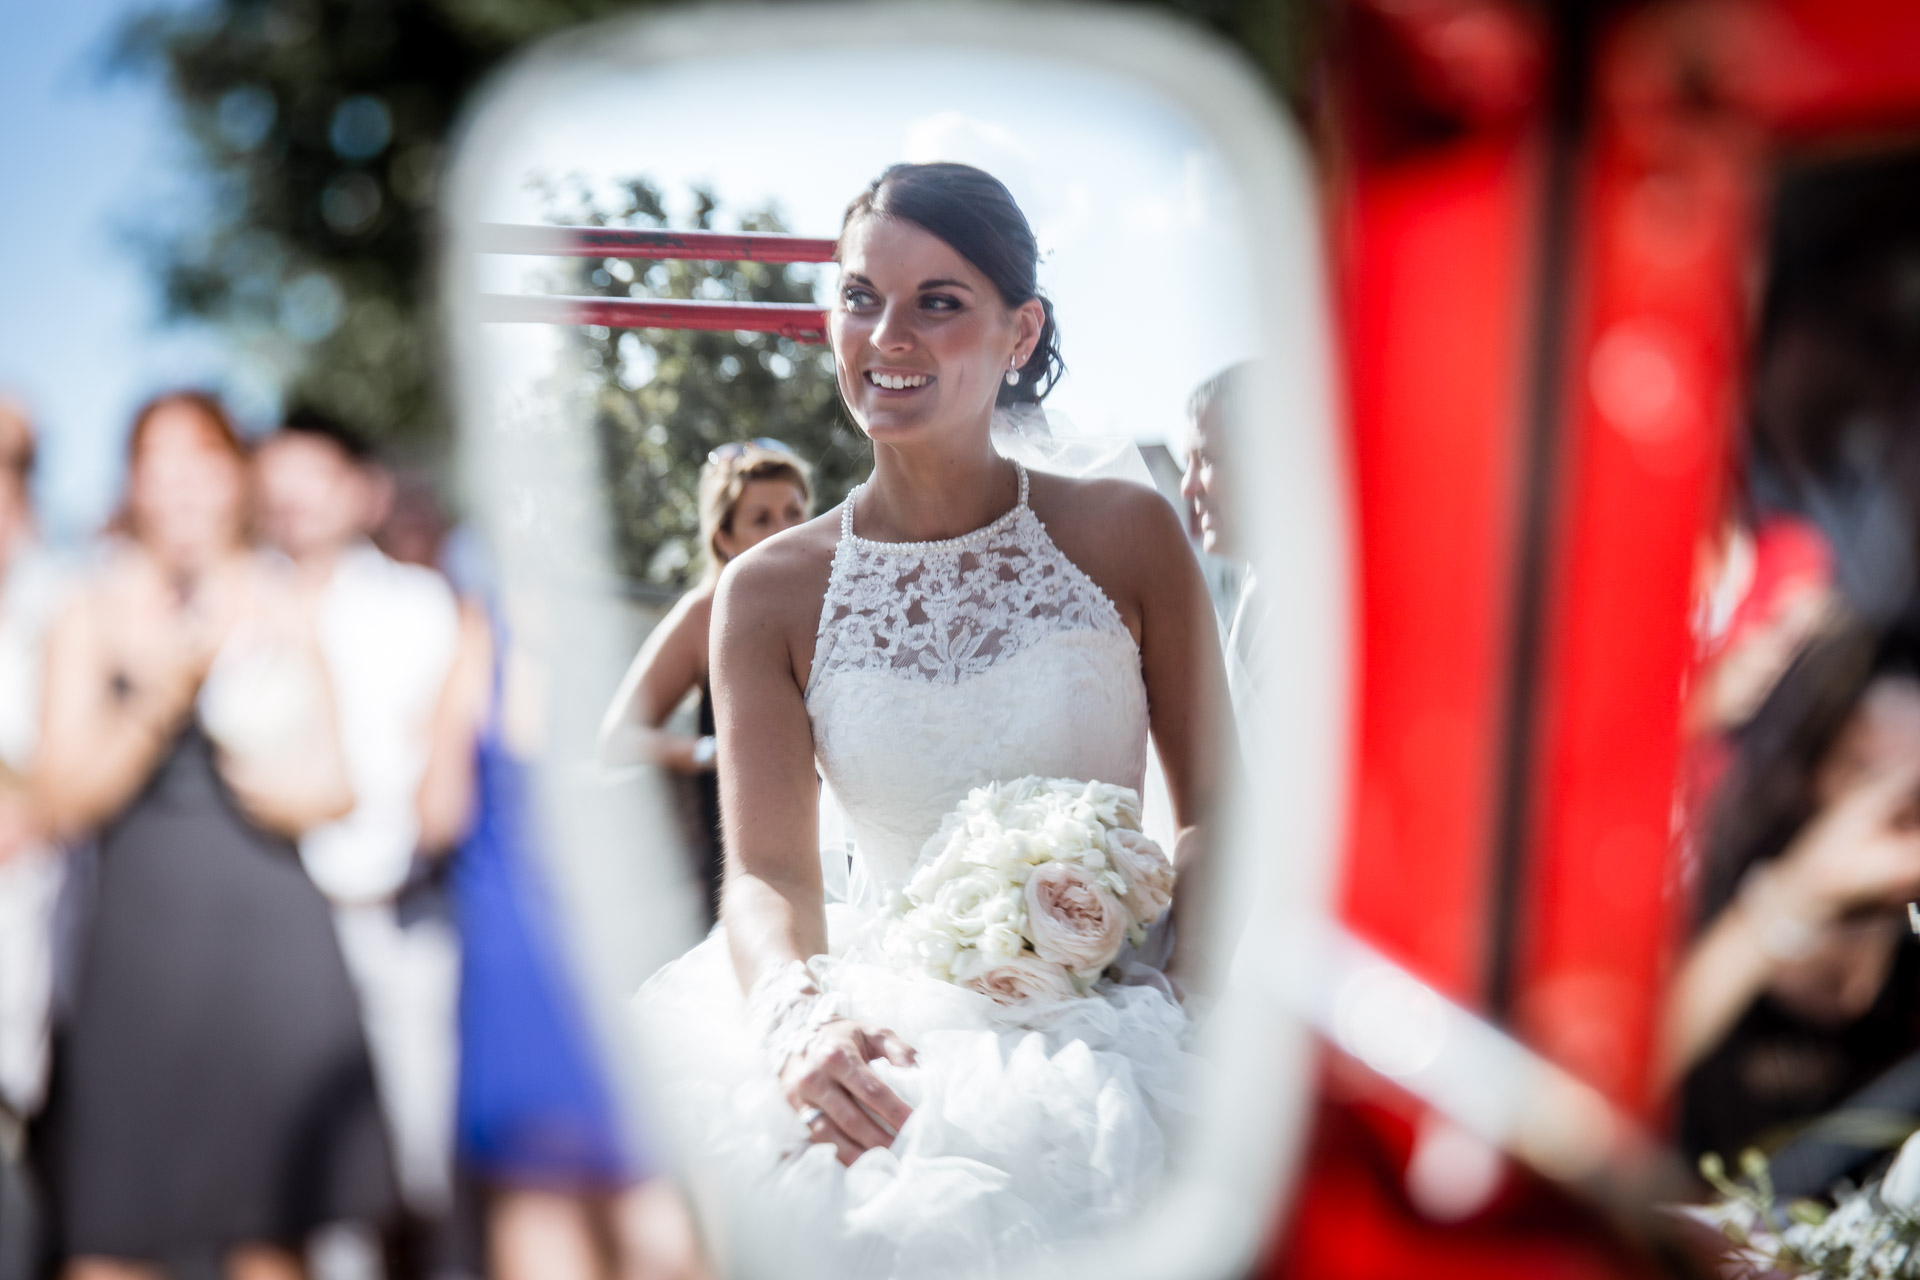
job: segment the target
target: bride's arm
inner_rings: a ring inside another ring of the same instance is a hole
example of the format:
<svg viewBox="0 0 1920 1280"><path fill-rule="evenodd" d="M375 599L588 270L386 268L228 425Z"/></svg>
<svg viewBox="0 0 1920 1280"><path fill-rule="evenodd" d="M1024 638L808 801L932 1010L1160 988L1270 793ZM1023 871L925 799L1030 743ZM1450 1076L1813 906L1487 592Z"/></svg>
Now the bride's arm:
<svg viewBox="0 0 1920 1280"><path fill-rule="evenodd" d="M1223 659L1213 610L1200 569L1172 506L1149 492L1136 501L1141 509L1125 523L1136 539L1127 557L1139 592L1142 670L1147 690L1151 732L1167 783L1178 832L1173 857L1179 879L1173 907L1175 954L1168 968L1188 982L1205 980L1196 963L1204 952L1197 924L1213 906L1211 836L1217 828L1224 795L1240 766L1231 720Z"/></svg>
<svg viewBox="0 0 1920 1280"><path fill-rule="evenodd" d="M741 562L722 582L714 604L711 658L726 866L722 903L731 953L743 988L750 991L765 974L826 951L824 893L817 850L818 800L810 728L793 662L789 625L793 620L791 574L761 572L764 560Z"/></svg>
<svg viewBox="0 0 1920 1280"><path fill-rule="evenodd" d="M881 1056L905 1066L912 1051L889 1032L840 1019L800 963L827 950L824 894L818 850L818 790L802 676L824 587L825 571L801 539L779 538L756 548L730 566L715 597L710 654L726 864L721 913L737 974L790 1102L798 1109L819 1108L811 1136L834 1145L846 1164L870 1147L887 1145L909 1111L866 1065Z"/></svg>

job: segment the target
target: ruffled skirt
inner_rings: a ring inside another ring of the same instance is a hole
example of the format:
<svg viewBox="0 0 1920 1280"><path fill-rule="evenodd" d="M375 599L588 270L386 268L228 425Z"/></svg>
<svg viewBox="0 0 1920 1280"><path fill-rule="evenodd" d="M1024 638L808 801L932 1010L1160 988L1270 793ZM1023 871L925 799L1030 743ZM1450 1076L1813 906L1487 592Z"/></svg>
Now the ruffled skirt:
<svg viewBox="0 0 1920 1280"><path fill-rule="evenodd" d="M811 1145L745 1023L744 1004L721 927L643 986L635 1005L669 1128L690 1165L690 1183L728 1268L747 1275L810 1273L850 1277L990 1276L1034 1261L1037 1254L1134 1216L1154 1198L1166 1167L1169 1125L1187 1112L1198 1063L1187 1051L1193 1024L1158 973L1142 965L1126 966L1127 981L1104 981L1092 996L1016 1009L947 983L892 969L878 959L872 914L838 904L828 907L832 955L815 962L829 988L847 995L857 1020L893 1030L916 1049L916 1066L899 1069L881 1060L873 1067L914 1111L890 1149L872 1149L844 1168L829 1145Z"/></svg>

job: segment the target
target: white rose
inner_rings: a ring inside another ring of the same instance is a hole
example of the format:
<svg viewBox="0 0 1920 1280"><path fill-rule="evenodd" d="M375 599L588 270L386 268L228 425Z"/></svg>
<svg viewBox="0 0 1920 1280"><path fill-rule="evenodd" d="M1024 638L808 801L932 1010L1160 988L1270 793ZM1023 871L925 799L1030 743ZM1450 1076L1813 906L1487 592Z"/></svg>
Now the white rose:
<svg viewBox="0 0 1920 1280"><path fill-rule="evenodd" d="M981 956L990 962L1005 961L1019 955L1026 945L1020 926L1024 923L1024 910L1020 919L991 924L984 930L974 944Z"/></svg>
<svg viewBox="0 0 1920 1280"><path fill-rule="evenodd" d="M1087 870L1072 862L1051 862L1035 870L1024 888L1028 936L1039 956L1080 973L1093 973L1106 966L1118 953L1133 919L1129 911L1111 891L1098 884Z"/></svg>
<svg viewBox="0 0 1920 1280"><path fill-rule="evenodd" d="M948 980L963 986L975 977L992 967L993 963L979 950L972 948L963 948L956 953L949 968Z"/></svg>
<svg viewBox="0 0 1920 1280"><path fill-rule="evenodd" d="M968 847L965 860L972 865L988 868L1003 875L1023 881L1030 862L1020 833L996 831L990 834L975 838Z"/></svg>
<svg viewBox="0 0 1920 1280"><path fill-rule="evenodd" d="M1176 876L1175 872L1159 845L1141 833L1120 828L1107 834L1107 849L1113 867L1125 881L1122 899L1140 925L1150 925L1166 912L1171 902Z"/></svg>
<svg viewBox="0 0 1920 1280"><path fill-rule="evenodd" d="M1090 816L1105 827L1124 827L1138 830L1140 823L1140 803L1138 795L1133 789L1102 782L1089 782L1078 788L1074 797Z"/></svg>
<svg viewBox="0 0 1920 1280"><path fill-rule="evenodd" d="M1011 959L983 969L963 980L961 984L1004 1004L1023 1004L1032 1002L1065 1000L1078 995L1071 976L1063 966L1042 959L1033 953L1023 951Z"/></svg>
<svg viewBox="0 0 1920 1280"><path fill-rule="evenodd" d="M1041 836L1056 858L1077 858L1097 847L1100 840L1100 824L1060 812L1048 815L1041 828Z"/></svg>
<svg viewBox="0 0 1920 1280"><path fill-rule="evenodd" d="M957 876L938 886L929 903L930 909L955 938L965 943L973 943L990 925L1007 923L1018 909L1016 888L1003 876L988 868L980 868Z"/></svg>
<svg viewBox="0 0 1920 1280"><path fill-rule="evenodd" d="M918 907L891 923L886 938L886 948L896 963L922 970L938 978L948 979L958 955L963 954L960 942L946 925L926 907Z"/></svg>
<svg viewBox="0 0 1920 1280"><path fill-rule="evenodd" d="M914 902L927 902L940 884L953 876L964 863L969 843L969 835L964 825L950 816L922 847L917 867L906 885L906 896Z"/></svg>

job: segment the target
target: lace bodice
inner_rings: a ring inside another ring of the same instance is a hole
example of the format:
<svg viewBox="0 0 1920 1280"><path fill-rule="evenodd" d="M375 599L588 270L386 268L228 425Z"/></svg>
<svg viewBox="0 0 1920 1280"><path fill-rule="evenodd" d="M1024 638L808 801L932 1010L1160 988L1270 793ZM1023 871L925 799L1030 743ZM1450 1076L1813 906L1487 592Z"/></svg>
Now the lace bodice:
<svg viewBox="0 0 1920 1280"><path fill-rule="evenodd" d="M1138 649L1111 601L1053 542L1028 504L1028 473L1019 467L1019 498L1013 509L980 530L944 541L891 543L861 539L852 528L856 492L848 497L821 615L806 699L819 765L853 832L856 888L895 888L906 879L926 838L972 786L1029 774L1094 779L1140 788L1146 764L1147 710Z"/></svg>

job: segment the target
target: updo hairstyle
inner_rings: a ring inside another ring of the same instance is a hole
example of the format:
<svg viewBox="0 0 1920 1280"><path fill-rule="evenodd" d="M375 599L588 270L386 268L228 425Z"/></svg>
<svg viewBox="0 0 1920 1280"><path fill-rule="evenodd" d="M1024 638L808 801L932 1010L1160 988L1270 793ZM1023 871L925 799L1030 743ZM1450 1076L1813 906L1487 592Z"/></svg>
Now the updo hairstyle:
<svg viewBox="0 0 1920 1280"><path fill-rule="evenodd" d="M803 505L811 513L812 499L809 467L791 452L755 441L717 448L701 468L698 493L701 543L706 562L705 575L710 580L717 576L727 559L717 546L717 534L730 531L735 512L748 484L763 480L783 481L796 487L801 492Z"/></svg>
<svg viewBox="0 0 1920 1280"><path fill-rule="evenodd" d="M847 207L840 239L860 216L891 218L913 224L942 240L990 279L1008 309L1038 297L1045 314L1039 338L1015 385L1000 385L996 405L1038 404L1050 391L1064 371L1052 302L1039 292L1037 281L1038 246L1027 220L1004 184L981 169L958 163L902 164L891 165Z"/></svg>

